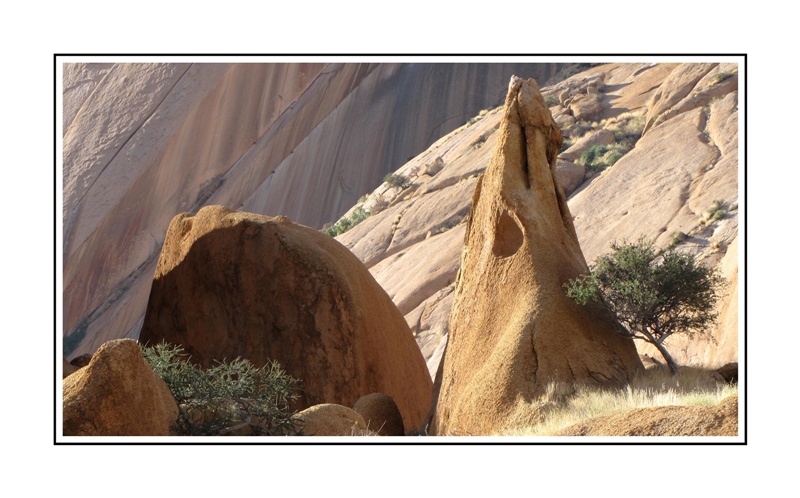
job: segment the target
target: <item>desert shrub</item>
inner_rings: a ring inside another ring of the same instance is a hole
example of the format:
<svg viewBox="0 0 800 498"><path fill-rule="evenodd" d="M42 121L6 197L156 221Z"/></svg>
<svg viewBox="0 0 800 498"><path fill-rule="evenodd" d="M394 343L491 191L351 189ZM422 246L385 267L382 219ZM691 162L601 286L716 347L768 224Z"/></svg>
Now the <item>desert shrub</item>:
<svg viewBox="0 0 800 498"><path fill-rule="evenodd" d="M388 184L393 187L397 187L403 189L408 188L411 184L410 180L405 175L398 173L390 173L384 178L384 182Z"/></svg>
<svg viewBox="0 0 800 498"><path fill-rule="evenodd" d="M297 435L298 431L289 405L298 397L297 391L298 381L285 373L277 362L272 362L260 368L255 367L250 361L238 358L229 362L218 362L216 366L203 370L189 362L181 347L162 343L154 346L141 346L142 354L156 372L167 384L179 407L179 417L175 427L180 434L192 436L210 436L224 434L226 429L243 424L249 424L254 435Z"/></svg>
<svg viewBox="0 0 800 498"><path fill-rule="evenodd" d="M725 72L719 72L713 76L711 83L711 85L715 85L721 83L721 82L726 80L733 76L733 73Z"/></svg>
<svg viewBox="0 0 800 498"><path fill-rule="evenodd" d="M559 98L554 95L549 95L543 98L545 103L548 107L553 107L559 105L560 103Z"/></svg>
<svg viewBox="0 0 800 498"><path fill-rule="evenodd" d="M346 232L370 216L371 212L365 209L361 206L358 206L349 216L345 216L341 218L333 225L325 230L327 234L333 237Z"/></svg>
<svg viewBox="0 0 800 498"><path fill-rule="evenodd" d="M611 166L617 162L629 149L623 144L616 143L609 146L603 145L595 145L583 151L576 163L585 166L590 169L595 171L599 171Z"/></svg>
<svg viewBox="0 0 800 498"><path fill-rule="evenodd" d="M725 201L721 199L716 199L711 205L707 211L703 214L702 221L705 225L709 225L714 222L724 218L727 214L727 210L725 207Z"/></svg>

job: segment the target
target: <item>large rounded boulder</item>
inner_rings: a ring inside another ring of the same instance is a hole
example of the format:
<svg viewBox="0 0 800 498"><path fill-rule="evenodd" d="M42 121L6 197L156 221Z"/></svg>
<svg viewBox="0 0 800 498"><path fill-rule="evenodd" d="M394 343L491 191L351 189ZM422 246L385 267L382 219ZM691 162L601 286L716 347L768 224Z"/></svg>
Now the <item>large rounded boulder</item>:
<svg viewBox="0 0 800 498"><path fill-rule="evenodd" d="M295 408L300 409L327 402L351 407L361 396L375 392L388 393L397 403L409 432L421 425L431 401L431 381L425 362L402 315L362 263L340 243L323 233L294 223L283 217L274 218L248 213L230 211L218 205L202 208L196 215L180 214L170 224L154 278L140 341L153 344L163 341L182 346L201 367L211 367L217 360L245 358L260 366L276 359L290 375L301 380L302 395Z"/></svg>

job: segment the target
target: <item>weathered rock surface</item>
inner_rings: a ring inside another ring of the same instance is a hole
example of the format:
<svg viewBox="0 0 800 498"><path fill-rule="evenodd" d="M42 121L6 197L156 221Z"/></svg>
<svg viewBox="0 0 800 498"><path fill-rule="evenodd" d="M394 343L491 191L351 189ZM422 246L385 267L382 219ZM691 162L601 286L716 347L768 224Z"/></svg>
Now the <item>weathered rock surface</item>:
<svg viewBox="0 0 800 498"><path fill-rule="evenodd" d="M511 79L493 159L476 187L466 230L465 245L450 320L450 331L444 362L441 390L431 426L433 435L488 434L533 416L533 401L543 394L549 382L605 384L623 384L642 366L632 341L616 334L610 322L571 301L563 291L563 283L587 270L563 192L555 179L556 157L562 142L560 129L554 122L534 80Z"/></svg>
<svg viewBox="0 0 800 498"><path fill-rule="evenodd" d="M731 262L722 273L732 282L721 306L720 322L713 334L718 342L698 341L695 348L684 348L678 335L670 339L676 344L674 356L679 363L711 367L737 360L738 314L738 257L733 256L738 230L738 125L736 64L718 64L691 87L678 91L686 96L672 108L671 117L646 133L662 135L636 141L638 132L622 129L635 144L613 167L593 176L587 175L568 200L582 248L589 263L609 249L612 241L643 237L658 238L659 245L667 245L678 232L686 233L678 248L695 254L709 265ZM386 251L392 244L395 228L402 223L405 209L412 205L427 206L429 227L448 220L438 210L436 197L461 181L469 181L484 170L495 145L501 114L500 108L480 113L465 126L438 141L397 171L413 181L413 186L404 192L391 191L384 185L372 192L364 204L367 208L378 203L393 206L375 214L351 230L337 238L363 260L384 287L398 289L401 277L403 292L395 295L405 301L423 303L405 315L427 360L431 375L435 374L447 333L450 299L440 300L436 296L445 289L434 289L427 273L408 270L428 259L440 258L442 252L459 255L464 242L455 239L434 245L433 240L448 234L432 233L402 250L402 258ZM597 88L603 107L597 123L574 122L567 131L581 152L592 145L616 145L618 124L632 118L644 124L649 103L674 70L684 73L679 64L605 64L583 72L543 90L543 94L569 101L575 94L587 92L603 73L604 86ZM726 217L705 225L708 209L716 199L725 199ZM561 153L555 174L568 196L568 180L559 170L563 159L581 156ZM638 341L639 351L660 358L659 354ZM424 173L431 164L442 165L433 177ZM435 250L415 251L415 246L424 244ZM566 112L564 107L556 104L550 110ZM423 261L410 261L411 254Z"/></svg>
<svg viewBox="0 0 800 498"><path fill-rule="evenodd" d="M738 436L738 394L725 399L719 405L710 407L692 406L670 406L638 409L618 414L592 419L559 431L556 436Z"/></svg>
<svg viewBox="0 0 800 498"><path fill-rule="evenodd" d="M536 77L550 77L560 64L353 64L331 63L283 64L73 64L64 65L64 349L66 357L93 352L109 338L137 337L164 234L174 213L195 212L204 205L214 204L272 215L283 215L318 228L336 218L391 171L439 137L456 128L482 108L497 104L504 82L517 70Z"/></svg>
<svg viewBox="0 0 800 498"><path fill-rule="evenodd" d="M354 410L338 404L325 403L309 407L295 415L298 426L304 436L376 436L377 434L369 430L363 417Z"/></svg>
<svg viewBox="0 0 800 498"><path fill-rule="evenodd" d="M66 377L63 382L63 436L170 436L170 429L178 416L178 407L166 383L156 375L141 354L137 342L130 339L111 340L102 346L94 355L89 365Z"/></svg>
<svg viewBox="0 0 800 498"><path fill-rule="evenodd" d="M216 360L245 358L259 366L276 359L288 373L302 382L303 394L298 409L322 403L333 403L351 406L363 395L383 391L395 400L410 431L420 425L430 405L431 383L423 358L401 313L359 260L342 245L325 234L280 217L274 218L212 206L201 209L196 216L181 213L170 225L154 279L140 341L146 343L166 342L182 346L195 362L207 368Z"/></svg>
<svg viewBox="0 0 800 498"><path fill-rule="evenodd" d="M79 367L75 366L71 364L65 360L63 360L63 369L62 378L65 378L75 372L79 370Z"/></svg>
<svg viewBox="0 0 800 498"><path fill-rule="evenodd" d="M379 435L384 436L405 436L403 420L400 412L394 400L388 395L381 393L371 393L359 399L354 405L353 410L360 414L366 423L368 428Z"/></svg>

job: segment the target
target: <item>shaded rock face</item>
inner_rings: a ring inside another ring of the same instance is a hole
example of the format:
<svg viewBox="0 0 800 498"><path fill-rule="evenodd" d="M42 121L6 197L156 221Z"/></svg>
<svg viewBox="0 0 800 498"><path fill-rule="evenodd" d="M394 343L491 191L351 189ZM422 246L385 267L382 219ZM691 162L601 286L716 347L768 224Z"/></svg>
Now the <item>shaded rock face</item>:
<svg viewBox="0 0 800 498"><path fill-rule="evenodd" d="M339 243L323 233L287 220L228 210L218 205L201 209L196 216L179 214L170 225L157 269L140 338L141 343L166 342L183 346L194 362L208 368L216 360L245 358L262 367L268 360L277 360L288 373L301 381L303 392L296 409L327 402L351 406L362 396L374 392L387 392L398 404L408 431L419 426L430 405L431 381L422 356L403 317L361 262Z"/></svg>
<svg viewBox="0 0 800 498"><path fill-rule="evenodd" d="M137 337L148 298L150 282L171 216L213 204L275 216L283 215L314 228L335 220L364 193L380 184L382 178L442 135L463 124L471 115L500 101L503 85L514 71L545 78L554 75L560 64L351 64L314 62L302 64L83 64L64 64L64 356L93 352L110 338Z"/></svg>
<svg viewBox="0 0 800 498"><path fill-rule="evenodd" d="M376 432L382 436L402 436L405 434L403 420L399 410L393 399L388 395L381 393L371 393L359 399L354 405L353 410L360 414L363 418L370 430Z"/></svg>
<svg viewBox="0 0 800 498"><path fill-rule="evenodd" d="M95 354L89 364L63 379L63 436L170 436L170 429L178 416L178 407L166 383L156 375L141 354L137 342L130 339L117 339L104 344Z"/></svg>
<svg viewBox="0 0 800 498"><path fill-rule="evenodd" d="M444 362L441 388L430 431L439 435L488 434L510 425L518 425L534 416L530 403L544 392L549 382L604 384L625 382L642 366L632 341L615 334L612 324L589 308L581 308L564 295L563 283L587 270L563 192L555 179L556 156L561 145L561 131L553 120L534 80L511 79L494 156L475 189L450 321L449 337Z"/></svg>

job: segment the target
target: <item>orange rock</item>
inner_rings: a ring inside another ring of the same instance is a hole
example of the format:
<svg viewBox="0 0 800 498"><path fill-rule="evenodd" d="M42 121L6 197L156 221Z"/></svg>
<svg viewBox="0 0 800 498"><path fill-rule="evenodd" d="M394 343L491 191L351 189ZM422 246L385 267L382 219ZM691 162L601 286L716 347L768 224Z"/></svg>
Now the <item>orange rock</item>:
<svg viewBox="0 0 800 498"><path fill-rule="evenodd" d="M63 436L170 436L170 427L178 418L178 407L166 383L156 375L141 354L138 344L133 339L120 339L107 342L98 349L88 366L81 368L63 380Z"/></svg>
<svg viewBox="0 0 800 498"><path fill-rule="evenodd" d="M562 141L560 129L553 120L534 80L511 80L493 159L475 189L450 322L449 340L444 358L441 388L430 431L439 435L470 435L489 434L533 417L533 402L551 382L602 384L623 384L642 366L632 341L616 334L611 324L592 309L580 307L565 295L563 284L587 270L563 192L555 179L556 158Z"/></svg>
<svg viewBox="0 0 800 498"><path fill-rule="evenodd" d="M212 206L201 209L195 217L184 213L172 219L153 283L140 341L147 343L166 342L182 346L200 366L209 367L216 360L245 358L259 366L276 359L289 374L300 380L303 391L297 410L325 402L352 406L361 396L374 392L386 392L396 401L409 431L420 426L430 406L431 382L424 360L402 315L361 262L341 244L324 233L293 223L284 217L273 218Z"/></svg>

